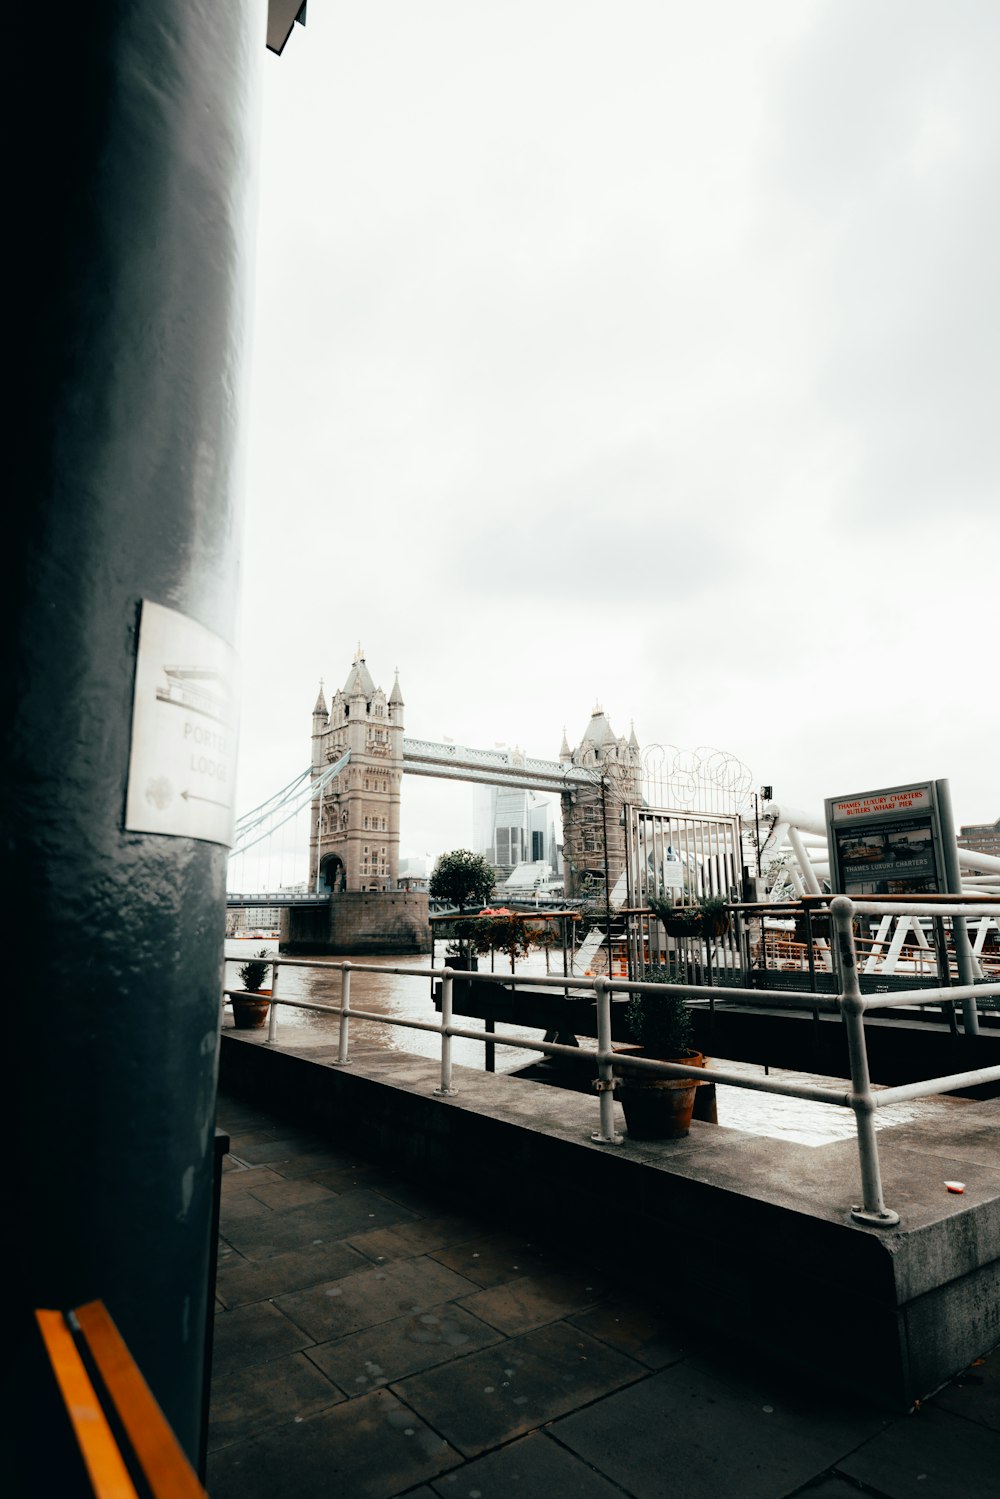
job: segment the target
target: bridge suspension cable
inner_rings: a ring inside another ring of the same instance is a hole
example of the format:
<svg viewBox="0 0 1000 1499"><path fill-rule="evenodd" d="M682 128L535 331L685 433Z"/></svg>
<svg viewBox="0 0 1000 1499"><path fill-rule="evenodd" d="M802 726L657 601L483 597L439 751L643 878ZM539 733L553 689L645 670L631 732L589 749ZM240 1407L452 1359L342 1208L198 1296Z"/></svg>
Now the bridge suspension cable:
<svg viewBox="0 0 1000 1499"><path fill-rule="evenodd" d="M234 858L268 838L302 811L314 798L318 796L349 762L351 755L349 749L343 756L324 770L318 777L312 779L312 767L308 768L272 798L240 819L237 824L236 835L229 857ZM276 822L275 817L281 812L285 813Z"/></svg>
<svg viewBox="0 0 1000 1499"><path fill-rule="evenodd" d="M299 787L311 776L312 767L310 766L296 776L289 783L256 807L239 816L236 821L235 828L237 835L250 823L259 821L262 815L267 815L268 811L274 809Z"/></svg>

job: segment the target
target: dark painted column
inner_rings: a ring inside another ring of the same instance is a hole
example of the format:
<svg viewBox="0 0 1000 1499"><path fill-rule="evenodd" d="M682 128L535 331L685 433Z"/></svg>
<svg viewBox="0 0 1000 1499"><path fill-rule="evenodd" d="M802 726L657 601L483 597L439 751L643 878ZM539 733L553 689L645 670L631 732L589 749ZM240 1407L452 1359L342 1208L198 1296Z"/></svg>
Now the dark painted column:
<svg viewBox="0 0 1000 1499"><path fill-rule="evenodd" d="M226 849L194 838L126 832L124 818L138 616L144 597L181 612L232 643L237 601L242 423L254 225L252 170L257 134L257 82L264 55L264 0L97 0L86 5L30 8L31 30L8 54L8 94L17 126L6 198L20 263L7 285L8 369L24 400L9 456L17 518L3 539L10 570L4 643L9 678L4 756L8 944L24 958L20 986L7 997L16 1032L4 1059L15 1101L9 1239L23 1254L12 1284L24 1349L12 1359L25 1411L45 1408L28 1330L30 1310L103 1298L190 1457L197 1455L204 1327L213 1306L207 1284ZM36 1448L38 1492L52 1492L45 1442Z"/></svg>

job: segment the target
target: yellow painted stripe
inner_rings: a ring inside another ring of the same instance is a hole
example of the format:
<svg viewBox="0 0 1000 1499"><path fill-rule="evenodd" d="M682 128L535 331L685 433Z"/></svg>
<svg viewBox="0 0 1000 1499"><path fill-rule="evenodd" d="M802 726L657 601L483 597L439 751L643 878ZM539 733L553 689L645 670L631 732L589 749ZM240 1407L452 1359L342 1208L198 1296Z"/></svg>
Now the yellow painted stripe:
<svg viewBox="0 0 1000 1499"><path fill-rule="evenodd" d="M96 1301L76 1309L75 1316L155 1499L206 1499L205 1492L181 1447L103 1303Z"/></svg>
<svg viewBox="0 0 1000 1499"><path fill-rule="evenodd" d="M137 1499L137 1495L96 1394L62 1314L58 1311L36 1310L36 1318L95 1493L99 1499Z"/></svg>

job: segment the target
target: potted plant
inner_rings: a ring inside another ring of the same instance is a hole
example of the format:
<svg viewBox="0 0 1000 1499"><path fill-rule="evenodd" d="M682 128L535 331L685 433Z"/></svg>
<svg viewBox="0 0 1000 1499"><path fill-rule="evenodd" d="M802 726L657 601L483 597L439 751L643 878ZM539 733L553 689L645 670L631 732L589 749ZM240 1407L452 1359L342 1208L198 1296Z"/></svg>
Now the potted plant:
<svg viewBox="0 0 1000 1499"><path fill-rule="evenodd" d="M650 910L660 920L668 934L677 937L703 938L710 941L721 937L729 930L730 916L726 899L721 896L701 896L694 905L686 906L674 905L669 897L650 896L649 901Z"/></svg>
<svg viewBox="0 0 1000 1499"><path fill-rule="evenodd" d="M623 1106L628 1134L637 1139L679 1138L688 1135L698 1083L691 1079L659 1077L640 1071L629 1072L626 1057L633 1056L697 1066L704 1066L704 1056L690 1046L693 1032L691 1015L681 993L666 988L658 994L633 993L626 1008L626 1021L633 1043L623 1050L619 1096ZM672 970L652 966L644 976L647 982L670 984L674 977Z"/></svg>
<svg viewBox="0 0 1000 1499"><path fill-rule="evenodd" d="M702 935L709 941L721 938L729 931L731 917L726 899L721 896L702 896L698 904L698 913L700 917Z"/></svg>
<svg viewBox="0 0 1000 1499"><path fill-rule="evenodd" d="M244 993L232 995L232 1006L236 1028L261 1028L266 1022L270 1005L271 990L262 987L271 965L267 960L268 950L264 947L258 954L250 959L238 969L238 976L244 987Z"/></svg>

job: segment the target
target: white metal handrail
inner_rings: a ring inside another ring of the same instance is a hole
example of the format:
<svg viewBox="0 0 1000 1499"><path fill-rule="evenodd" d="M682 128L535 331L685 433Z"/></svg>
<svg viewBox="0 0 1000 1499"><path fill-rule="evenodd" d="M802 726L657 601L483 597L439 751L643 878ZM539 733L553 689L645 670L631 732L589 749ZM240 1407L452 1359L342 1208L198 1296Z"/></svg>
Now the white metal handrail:
<svg viewBox="0 0 1000 1499"><path fill-rule="evenodd" d="M852 1208L853 1219L882 1229L899 1223L899 1214L884 1205L874 1118L875 1110L895 1103L1000 1080L1000 1065L875 1090L870 1081L863 1016L868 1010L962 1001L967 1031L976 996L1000 995L1000 982L864 996L860 991L853 920L857 910L876 911L875 903L836 896L830 903L842 989L837 998L764 990L753 992L770 1007L821 1009L841 1014L846 1030L851 1074L849 1087L825 1087L766 1076L749 1076L718 1067L698 1067L629 1056L628 1069L653 1075L720 1084L848 1108L854 1111L862 1182L862 1203ZM442 1097L454 1096L451 1043L453 1037L580 1060L581 1048L560 1043L503 1037L492 1031L453 1024L453 982L472 979L473 974L447 967L409 967L275 956L266 958L273 972L267 1044L276 1043L279 1005L332 1014L339 1018L337 1066L349 1066L349 1023L355 1019L441 1035L440 1082L433 1092ZM706 987L689 984L667 985L621 979L475 973L476 981L514 987L553 988L581 998L592 992L596 1003L597 1035L595 1088L599 1099L599 1128L590 1139L604 1145L622 1145L623 1137L616 1132L613 1107L614 1064L624 1059L611 1048L611 1005L613 993L656 993L664 990L704 999ZM349 998L353 971L441 979L442 991L441 1022L413 1020L354 1008ZM340 1005L281 998L276 994L281 967L328 969L341 972ZM712 986L715 998L746 997L746 990ZM935 915L968 914L967 906L954 912L951 906L935 908ZM222 995L229 998L247 991L225 988ZM894 904L893 910L902 914L911 909Z"/></svg>

